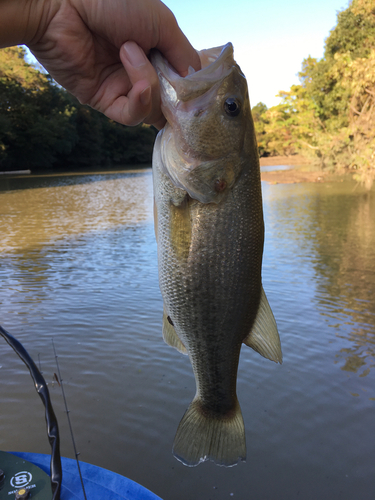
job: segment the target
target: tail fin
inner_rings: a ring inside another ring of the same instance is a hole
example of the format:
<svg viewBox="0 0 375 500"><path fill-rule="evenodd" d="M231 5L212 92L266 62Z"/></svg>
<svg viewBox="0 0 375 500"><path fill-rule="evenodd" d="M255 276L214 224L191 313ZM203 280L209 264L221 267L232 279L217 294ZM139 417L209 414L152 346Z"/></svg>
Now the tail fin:
<svg viewBox="0 0 375 500"><path fill-rule="evenodd" d="M218 417L208 416L202 409L202 405L199 399L194 399L185 413L178 427L173 447L173 455L186 466L195 466L204 461L209 460L213 460L216 464L229 467L237 464L240 460L245 462L246 456L246 448L244 424L240 407L238 401L235 409L230 415Z"/></svg>

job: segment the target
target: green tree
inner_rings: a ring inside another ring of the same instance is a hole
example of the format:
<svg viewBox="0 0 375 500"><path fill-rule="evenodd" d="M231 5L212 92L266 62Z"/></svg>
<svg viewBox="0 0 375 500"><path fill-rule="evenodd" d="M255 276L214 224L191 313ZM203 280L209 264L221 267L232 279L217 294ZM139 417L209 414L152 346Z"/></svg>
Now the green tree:
<svg viewBox="0 0 375 500"><path fill-rule="evenodd" d="M265 130L265 127L268 122L265 118L266 113L268 109L264 103L260 102L252 108L252 115L254 122L255 131L257 139L259 154L260 157L264 156L268 156L269 154L267 147L267 138Z"/></svg>
<svg viewBox="0 0 375 500"><path fill-rule="evenodd" d="M374 5L373 1L354 0L347 9L338 13L336 27L331 32L326 41L325 48L325 59L329 60L334 58L335 54L349 54L352 59L368 57L375 42Z"/></svg>
<svg viewBox="0 0 375 500"><path fill-rule="evenodd" d="M347 9L338 14L337 25L330 33L326 41L324 57L320 60L309 57L304 60L299 74L301 85L295 85L287 92L281 92L282 102L261 114L261 144L264 151L273 154L291 154L300 152L315 159L323 166L333 168L354 167L362 172L375 169L375 5L373 0L353 0Z"/></svg>
<svg viewBox="0 0 375 500"><path fill-rule="evenodd" d="M105 165L122 165L129 163L151 162L153 145L156 136L155 129L146 126L126 127L114 122L87 106L83 106L72 96L53 82L49 75L45 75L25 62L25 50L17 46L0 50L0 169L28 169L58 167L81 167Z"/></svg>
<svg viewBox="0 0 375 500"><path fill-rule="evenodd" d="M57 87L52 84L48 76L41 74L24 61L24 50L17 47L1 50L0 93L0 165L4 168L15 168L20 169L38 167L47 167L55 162L59 154L71 149L76 140L75 129L71 126L64 93Z"/></svg>

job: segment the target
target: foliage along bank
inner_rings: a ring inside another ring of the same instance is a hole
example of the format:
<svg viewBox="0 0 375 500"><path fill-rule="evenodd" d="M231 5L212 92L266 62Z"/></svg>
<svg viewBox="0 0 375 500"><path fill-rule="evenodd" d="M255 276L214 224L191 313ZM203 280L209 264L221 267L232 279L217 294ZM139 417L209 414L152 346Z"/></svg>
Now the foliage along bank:
<svg viewBox="0 0 375 500"><path fill-rule="evenodd" d="M55 168L61 168L126 165L126 164L151 162L152 152L156 131L151 127L140 125L136 127L127 127L110 120L100 113L87 106L82 105L70 94L54 83L50 77L40 72L25 62L25 50L19 46L0 50L0 170Z"/></svg>
<svg viewBox="0 0 375 500"><path fill-rule="evenodd" d="M375 0L352 0L348 8L338 13L336 26L325 41L324 57L318 60L309 56L302 62L302 69L299 75L300 85L293 85L289 91L282 91L277 95L282 98L280 105L268 108L261 102L252 108L255 123L260 155L265 156L303 154L322 166L335 170L348 168L360 171L362 175L375 169Z"/></svg>

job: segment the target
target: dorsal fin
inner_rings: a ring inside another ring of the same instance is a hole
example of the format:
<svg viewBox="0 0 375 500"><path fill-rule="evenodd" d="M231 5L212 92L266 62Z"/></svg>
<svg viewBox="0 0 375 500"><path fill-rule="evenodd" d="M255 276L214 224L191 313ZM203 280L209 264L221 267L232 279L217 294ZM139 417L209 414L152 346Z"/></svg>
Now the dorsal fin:
<svg viewBox="0 0 375 500"><path fill-rule="evenodd" d="M276 322L262 286L261 291L261 297L258 312L251 331L247 337L243 341L246 345L250 347L266 358L276 362L282 363L282 353L280 340Z"/></svg>

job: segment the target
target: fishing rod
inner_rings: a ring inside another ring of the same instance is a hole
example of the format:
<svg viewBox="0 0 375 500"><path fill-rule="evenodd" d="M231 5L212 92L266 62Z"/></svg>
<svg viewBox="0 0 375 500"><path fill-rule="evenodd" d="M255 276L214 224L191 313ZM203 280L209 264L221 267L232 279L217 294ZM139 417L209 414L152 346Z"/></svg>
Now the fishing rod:
<svg viewBox="0 0 375 500"><path fill-rule="evenodd" d="M77 450L72 427L70 416L70 411L68 408L63 384L63 380L61 376L58 358L55 347L53 339L52 340L53 349L55 356L58 374L58 382L61 388L65 409L67 416L74 451L78 469L80 479L83 493L85 500L87 500L84 484L79 461L78 457L80 453Z"/></svg>

